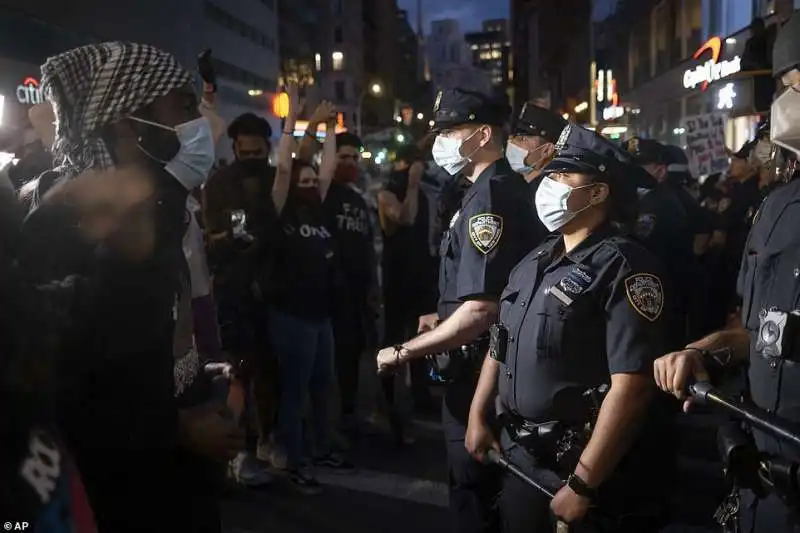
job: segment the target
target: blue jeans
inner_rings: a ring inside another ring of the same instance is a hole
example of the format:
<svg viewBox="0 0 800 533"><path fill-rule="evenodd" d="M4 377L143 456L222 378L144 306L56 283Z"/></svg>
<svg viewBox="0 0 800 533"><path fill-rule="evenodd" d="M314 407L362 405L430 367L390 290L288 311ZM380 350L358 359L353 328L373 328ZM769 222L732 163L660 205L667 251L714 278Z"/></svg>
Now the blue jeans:
<svg viewBox="0 0 800 533"><path fill-rule="evenodd" d="M332 327L329 319L313 319L296 316L271 308L269 312L269 331L274 352L278 359L280 368L281 390L278 414L278 438L286 449L289 468L300 467L303 448L303 408L308 394L311 399L311 417L316 444L315 448L318 454L327 454L330 450L328 404L330 400L330 388L334 378L334 349Z"/></svg>

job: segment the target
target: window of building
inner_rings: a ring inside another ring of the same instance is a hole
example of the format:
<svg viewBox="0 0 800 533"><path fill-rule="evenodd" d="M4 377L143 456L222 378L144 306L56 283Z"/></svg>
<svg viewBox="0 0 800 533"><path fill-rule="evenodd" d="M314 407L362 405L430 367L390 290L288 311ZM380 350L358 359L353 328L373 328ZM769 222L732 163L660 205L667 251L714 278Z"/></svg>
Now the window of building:
<svg viewBox="0 0 800 533"><path fill-rule="evenodd" d="M494 49L498 49L501 48L501 44L497 42L493 43L492 43L491 47Z"/></svg>
<svg viewBox="0 0 800 533"><path fill-rule="evenodd" d="M335 96L338 101L344 101L346 97L345 82L343 81L337 81L334 86L335 90Z"/></svg>
<svg viewBox="0 0 800 533"><path fill-rule="evenodd" d="M481 45L481 49L489 49L490 47L491 46L487 43L485 43Z"/></svg>
<svg viewBox="0 0 800 533"><path fill-rule="evenodd" d="M343 41L343 34L342 27L338 25L335 29L334 34L334 40L335 44L341 44Z"/></svg>
<svg viewBox="0 0 800 533"><path fill-rule="evenodd" d="M471 47L472 50L478 50L479 46L476 44L472 44Z"/></svg>
<svg viewBox="0 0 800 533"><path fill-rule="evenodd" d="M336 51L332 53L333 69L334 71L338 71L343 70L344 66L344 56L342 52Z"/></svg>
<svg viewBox="0 0 800 533"><path fill-rule="evenodd" d="M273 38L260 31L260 30L241 20L210 2L206 1L204 5L206 18L210 20L221 27L246 39L258 46L271 51L275 51L275 43ZM268 0L272 2L275 0Z"/></svg>

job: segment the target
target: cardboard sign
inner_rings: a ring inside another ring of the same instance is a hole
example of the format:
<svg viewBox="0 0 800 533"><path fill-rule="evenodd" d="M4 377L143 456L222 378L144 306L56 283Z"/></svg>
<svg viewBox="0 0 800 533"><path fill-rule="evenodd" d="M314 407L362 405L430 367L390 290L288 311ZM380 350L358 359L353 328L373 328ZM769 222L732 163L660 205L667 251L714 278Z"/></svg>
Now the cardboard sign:
<svg viewBox="0 0 800 533"><path fill-rule="evenodd" d="M725 115L718 113L711 113L687 117L683 120L682 124L685 131L686 153L690 163L690 168L693 175L697 176L714 174L725 171L730 164L725 145Z"/></svg>

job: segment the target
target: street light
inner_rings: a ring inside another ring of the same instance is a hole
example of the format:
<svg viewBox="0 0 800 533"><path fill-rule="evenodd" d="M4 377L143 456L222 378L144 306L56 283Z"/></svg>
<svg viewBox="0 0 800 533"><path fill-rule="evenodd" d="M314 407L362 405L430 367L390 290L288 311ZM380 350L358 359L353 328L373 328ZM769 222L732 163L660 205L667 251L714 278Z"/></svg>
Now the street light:
<svg viewBox="0 0 800 533"><path fill-rule="evenodd" d="M357 110L357 134L360 138L362 135L362 115L363 101L367 94L371 94L374 96L381 96L383 89L380 83L375 82L370 85L369 90L364 90L359 97L358 101Z"/></svg>
<svg viewBox="0 0 800 533"><path fill-rule="evenodd" d="M417 114L417 119L419 120L423 120L424 118L424 114L420 112L420 113Z"/></svg>

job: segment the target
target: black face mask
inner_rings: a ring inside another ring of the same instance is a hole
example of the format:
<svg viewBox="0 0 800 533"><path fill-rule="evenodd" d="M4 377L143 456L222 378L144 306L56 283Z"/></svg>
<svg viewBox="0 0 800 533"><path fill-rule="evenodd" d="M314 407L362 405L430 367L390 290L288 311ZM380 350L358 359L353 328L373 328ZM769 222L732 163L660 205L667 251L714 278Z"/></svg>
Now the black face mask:
<svg viewBox="0 0 800 533"><path fill-rule="evenodd" d="M296 186L291 189L290 193L294 201L299 205L304 207L313 208L320 206L321 202L319 191L316 187L296 187Z"/></svg>
<svg viewBox="0 0 800 533"><path fill-rule="evenodd" d="M247 176L260 176L267 172L268 166L268 158L251 158L238 160L237 164Z"/></svg>

